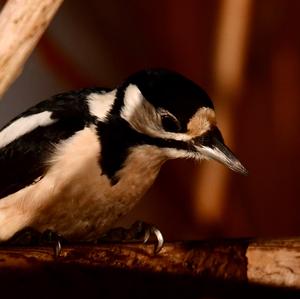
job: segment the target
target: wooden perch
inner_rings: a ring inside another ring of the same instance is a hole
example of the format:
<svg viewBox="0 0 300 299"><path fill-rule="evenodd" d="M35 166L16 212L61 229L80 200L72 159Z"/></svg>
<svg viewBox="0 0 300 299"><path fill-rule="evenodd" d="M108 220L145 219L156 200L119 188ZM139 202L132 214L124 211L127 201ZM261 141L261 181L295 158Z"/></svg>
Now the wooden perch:
<svg viewBox="0 0 300 299"><path fill-rule="evenodd" d="M212 281L214 290L219 285L234 284L245 285L252 284L273 287L288 287L294 289L300 289L300 239L290 239L286 240L242 240L198 241L167 243L158 255L153 255L153 246L135 243L119 244L82 245L64 246L60 257L54 259L52 247L10 247L4 246L0 247L0 281L5 281L10 277L15 279L21 275L36 275L41 280L43 276L50 282L63 275L67 275L72 282L74 274L80 272L80 282L94 285L101 289L118 287L115 291L123 292L121 286L127 286L135 281L139 281L139 287L143 277L157 287L157 283L174 288L180 286L188 286L188 290L200 290L203 286L207 287L208 281ZM72 288L76 286L76 279L72 283ZM158 278L153 281L153 277Z"/></svg>
<svg viewBox="0 0 300 299"><path fill-rule="evenodd" d="M33 50L38 41L50 22L63 0L8 0L0 14L0 98L13 82L20 74L27 59Z"/></svg>

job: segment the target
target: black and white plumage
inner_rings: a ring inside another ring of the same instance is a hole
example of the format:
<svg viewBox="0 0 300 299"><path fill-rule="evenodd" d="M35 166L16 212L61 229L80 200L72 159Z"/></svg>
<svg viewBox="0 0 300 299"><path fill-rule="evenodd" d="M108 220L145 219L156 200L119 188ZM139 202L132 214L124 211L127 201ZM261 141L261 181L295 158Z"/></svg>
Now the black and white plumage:
<svg viewBox="0 0 300 299"><path fill-rule="evenodd" d="M120 217L128 212L138 202L154 181L162 165L166 160L175 158L214 159L219 161L237 172L246 173L245 169L224 144L221 134L217 127L213 104L205 92L193 82L177 73L161 69L141 71L133 75L117 88L112 90L97 88L59 94L34 106L11 121L0 132L0 241L7 240L24 227L31 227L41 232L50 229L71 240L91 240L98 237L112 226Z"/></svg>

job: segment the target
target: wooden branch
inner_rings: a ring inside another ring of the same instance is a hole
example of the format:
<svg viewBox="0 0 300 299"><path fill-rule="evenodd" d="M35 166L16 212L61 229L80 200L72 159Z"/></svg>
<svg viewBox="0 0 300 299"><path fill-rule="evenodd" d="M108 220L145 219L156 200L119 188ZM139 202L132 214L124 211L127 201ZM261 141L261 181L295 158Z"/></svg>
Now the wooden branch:
<svg viewBox="0 0 300 299"><path fill-rule="evenodd" d="M234 289L236 293L236 284L243 285L253 284L271 287L288 287L294 289L300 289L300 239L290 239L286 240L238 240L198 241L167 243L158 255L153 255L153 246L134 243L128 244L118 244L84 245L64 246L60 257L54 259L52 247L12 247L4 246L0 247L0 281L4 281L11 277L15 278L24 273L34 275L40 279L44 277L51 281L62 274L73 275L79 271L85 273L80 279L86 283L97 277L96 282L98 288L114 288L115 284L126 286L132 281L145 279L152 282L156 287L163 282L164 287L167 280L169 286L171 280L171 286L189 286L189 290L207 287L208 281L212 281L211 287L215 290L221 284L223 289L226 284L235 285ZM14 273L10 277L9 273Z"/></svg>
<svg viewBox="0 0 300 299"><path fill-rule="evenodd" d="M246 254L248 261L247 277L250 282L263 284L267 285L282 286L300 288L300 238L295 239L261 241L254 241L250 243Z"/></svg>
<svg viewBox="0 0 300 299"><path fill-rule="evenodd" d="M38 41L50 22L63 0L8 0L0 14L0 98L13 82L20 74L27 59L33 50Z"/></svg>

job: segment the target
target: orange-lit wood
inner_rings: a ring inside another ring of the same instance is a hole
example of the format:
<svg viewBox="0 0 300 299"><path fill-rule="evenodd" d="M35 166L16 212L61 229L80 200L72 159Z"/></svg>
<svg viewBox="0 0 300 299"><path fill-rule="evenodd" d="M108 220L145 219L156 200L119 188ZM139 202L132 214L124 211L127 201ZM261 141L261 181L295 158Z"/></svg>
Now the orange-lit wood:
<svg viewBox="0 0 300 299"><path fill-rule="evenodd" d="M64 246L59 257L54 258L52 246L36 247L0 247L0 273L1 281L12 271L18 273L22 272L30 274L36 272L48 278L52 272L48 269L55 269L56 273L64 273L67 266L73 271L83 269L105 270L104 273L114 270L125 271L123 275L130 275L136 273L140 275L147 273L169 275L169 277L184 277L211 280L217 282L229 282L252 283L275 287L290 287L300 289L300 263L299 259L300 249L300 241L298 237L289 239L261 240L251 240L243 239L196 241L166 243L160 253L156 255L153 254L153 244L146 245L137 243L117 244L104 244L94 245L86 244L68 245ZM101 284L101 279L96 282ZM86 279L92 279L87 275ZM199 288L202 285L198 283Z"/></svg>
<svg viewBox="0 0 300 299"><path fill-rule="evenodd" d="M58 8L62 4L63 0L29 0L25 1L19 0L9 0L5 5L0 14L0 98L22 71L24 64L53 17Z"/></svg>

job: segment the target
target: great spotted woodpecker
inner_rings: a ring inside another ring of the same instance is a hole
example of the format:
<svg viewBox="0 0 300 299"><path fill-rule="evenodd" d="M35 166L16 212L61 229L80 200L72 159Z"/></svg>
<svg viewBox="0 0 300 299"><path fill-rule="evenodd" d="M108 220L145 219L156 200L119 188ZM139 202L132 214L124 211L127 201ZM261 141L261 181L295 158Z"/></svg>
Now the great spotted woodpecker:
<svg viewBox="0 0 300 299"><path fill-rule="evenodd" d="M51 230L69 240L92 240L109 230L119 218L129 212L153 183L163 163L169 159L185 158L197 160L208 159L217 160L236 172L247 174L246 170L225 144L217 125L213 103L203 89L187 78L175 72L161 69L139 71L131 76L115 89L88 88L73 92L61 93L36 105L18 116L0 130L0 240L5 241L24 228L30 227L40 232Z"/></svg>

